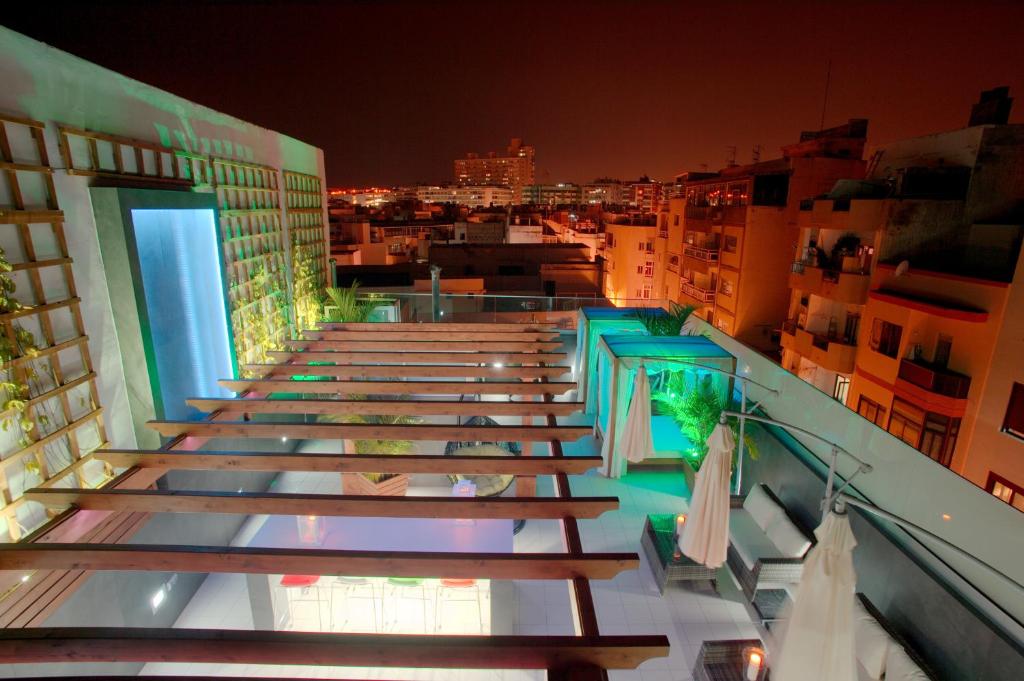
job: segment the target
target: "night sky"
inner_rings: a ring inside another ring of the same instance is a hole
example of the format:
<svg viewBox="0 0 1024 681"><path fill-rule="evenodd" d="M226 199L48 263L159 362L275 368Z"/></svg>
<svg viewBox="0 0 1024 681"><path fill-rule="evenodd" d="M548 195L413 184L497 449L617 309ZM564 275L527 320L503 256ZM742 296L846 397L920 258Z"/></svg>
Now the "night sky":
<svg viewBox="0 0 1024 681"><path fill-rule="evenodd" d="M325 149L329 185L382 185L451 179L452 159L469 151L501 150L514 135L537 147L538 181L588 181L600 175L632 179L644 173L664 181L680 171L722 167L733 144L740 162L749 162L753 145L763 144L762 159L772 158L803 129L819 128L827 64L832 59L832 80L825 125L836 125L852 117L870 118L869 144L962 127L980 90L1008 84L1017 102L1011 121L1024 122L1024 3L712 2L641 3L624 1L580 4L396 2L190 5L183 3L97 5L83 2L59 7L48 2L9 3L1 20L8 27L115 70L238 117L300 138Z"/></svg>

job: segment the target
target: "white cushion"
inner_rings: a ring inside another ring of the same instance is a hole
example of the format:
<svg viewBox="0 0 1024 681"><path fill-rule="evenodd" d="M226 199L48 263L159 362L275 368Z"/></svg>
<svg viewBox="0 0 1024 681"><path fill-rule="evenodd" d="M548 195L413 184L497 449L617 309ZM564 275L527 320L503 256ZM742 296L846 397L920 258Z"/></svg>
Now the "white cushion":
<svg viewBox="0 0 1024 681"><path fill-rule="evenodd" d="M802 558L811 545L811 541L784 515L768 526L766 532L767 536L782 556L790 558Z"/></svg>
<svg viewBox="0 0 1024 681"><path fill-rule="evenodd" d="M858 661L856 665L857 681L882 681L874 677L870 676L862 664Z"/></svg>
<svg viewBox="0 0 1024 681"><path fill-rule="evenodd" d="M892 642L889 647L886 663L886 681L928 681L928 677L898 643Z"/></svg>
<svg viewBox="0 0 1024 681"><path fill-rule="evenodd" d="M854 631L856 658L870 677L874 679L881 679L886 670L886 661L890 646L897 645L883 628L862 607L859 600L855 600L855 615Z"/></svg>
<svg viewBox="0 0 1024 681"><path fill-rule="evenodd" d="M774 501L760 485L755 485L748 494L743 503L743 508L750 514L761 529L766 530L783 512L782 508Z"/></svg>
<svg viewBox="0 0 1024 681"><path fill-rule="evenodd" d="M739 555L748 570L752 570L756 560L764 558L779 558L784 557L778 550L752 516L744 509L732 509L729 518L729 526L730 542Z"/></svg>

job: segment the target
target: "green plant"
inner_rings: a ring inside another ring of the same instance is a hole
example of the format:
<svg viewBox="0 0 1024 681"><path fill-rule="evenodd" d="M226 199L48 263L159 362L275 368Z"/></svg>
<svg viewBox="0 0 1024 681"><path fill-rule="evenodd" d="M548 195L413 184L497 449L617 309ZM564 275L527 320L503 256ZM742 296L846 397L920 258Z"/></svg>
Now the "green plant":
<svg viewBox="0 0 1024 681"><path fill-rule="evenodd" d="M718 423L721 413L731 406L720 395L710 375L702 376L692 387L687 386L684 372L672 372L652 397L660 412L669 416L674 420L693 445L691 453L693 468L697 471L707 454L707 440ZM759 454L756 442L749 432L751 426L749 424L744 439L744 449L752 459L757 459ZM729 421L735 439L739 439L738 426L734 419Z"/></svg>
<svg viewBox="0 0 1024 681"><path fill-rule="evenodd" d="M330 287L325 290L328 300L324 310L325 321L332 322L366 322L373 310L373 306L359 299L358 291L359 287L359 281L354 281L348 288L338 288Z"/></svg>
<svg viewBox="0 0 1024 681"><path fill-rule="evenodd" d="M371 414L343 414L325 416L324 421L336 423L384 425L411 425L421 423L422 419L418 416L406 415ZM381 439L361 439L354 441L355 453L360 454L404 455L416 452L414 442L407 440ZM362 475L372 482L379 483L397 476L393 473L381 473L363 472ZM352 395L347 399L354 400L373 400L365 395ZM408 396L400 396L396 399L406 399Z"/></svg>
<svg viewBox="0 0 1024 681"><path fill-rule="evenodd" d="M684 325L696 308L690 305L682 306L671 302L669 311L665 312L659 308L642 308L636 311L637 317L651 336L679 336Z"/></svg>
<svg viewBox="0 0 1024 681"><path fill-rule="evenodd" d="M317 260L317 256L314 250L308 245L294 245L293 250L293 294L297 331L301 335L303 331L314 329L323 316L324 303L326 299L326 294L318 285L319 281L318 270L314 266Z"/></svg>

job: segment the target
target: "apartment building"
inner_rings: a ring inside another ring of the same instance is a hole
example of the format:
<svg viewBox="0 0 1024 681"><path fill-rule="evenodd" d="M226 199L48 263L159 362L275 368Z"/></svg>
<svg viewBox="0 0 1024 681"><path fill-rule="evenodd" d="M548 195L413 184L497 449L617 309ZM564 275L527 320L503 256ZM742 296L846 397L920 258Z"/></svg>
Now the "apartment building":
<svg viewBox="0 0 1024 681"><path fill-rule="evenodd" d="M1022 271L1019 254L1024 227L1020 207L1024 192L1024 125L1006 125L1004 116L994 122L898 142L875 150L866 181L841 183L825 198L806 203L801 215L801 249L790 279L793 290L789 319L783 330L783 365L938 462L1020 508L1024 508L1024 371L1021 361Z"/></svg>
<svg viewBox="0 0 1024 681"><path fill-rule="evenodd" d="M674 227L678 217L683 226L681 243L666 242L666 272L673 267L672 255L678 256L679 303L698 306L700 315L721 330L762 351L774 351L773 332L786 314L790 296L788 278L799 233L797 223L801 201L827 192L839 179L863 174L862 156L868 121L856 119L836 128L802 133L799 142L782 148L783 158L746 165L731 166L715 173L692 173L684 182L686 200L670 199L667 217Z"/></svg>
<svg viewBox="0 0 1024 681"><path fill-rule="evenodd" d="M498 185L510 187L514 192L514 196L519 196L523 186L533 184L535 180L535 148L524 144L521 138L512 138L503 156L491 151L484 156L474 153L468 153L466 158L454 160L454 181L461 185L476 185L483 186Z"/></svg>
<svg viewBox="0 0 1024 681"><path fill-rule="evenodd" d="M655 244L658 226L652 216L635 217L617 216L614 222L605 222L604 272L603 290L605 297L617 305L626 305L630 301L658 298L656 276L658 272L655 260Z"/></svg>
<svg viewBox="0 0 1024 681"><path fill-rule="evenodd" d="M555 207L561 205L577 205L581 203L582 193L580 185L572 183L557 183L555 184L532 184L523 186L519 195L521 204L526 205Z"/></svg>
<svg viewBox="0 0 1024 681"><path fill-rule="evenodd" d="M643 213L655 213L659 211L663 193L663 184L644 176L637 181L631 183L626 187L625 198L628 204Z"/></svg>
<svg viewBox="0 0 1024 681"><path fill-rule="evenodd" d="M472 208L496 206L506 206L514 204L518 201L518 196L510 187L474 185L467 186L445 185L418 185L409 188L409 192L415 199L424 203L454 203Z"/></svg>
<svg viewBox="0 0 1024 681"><path fill-rule="evenodd" d="M590 205L623 205L626 188L621 181L608 178L598 178L594 182L583 184L581 188L581 202Z"/></svg>

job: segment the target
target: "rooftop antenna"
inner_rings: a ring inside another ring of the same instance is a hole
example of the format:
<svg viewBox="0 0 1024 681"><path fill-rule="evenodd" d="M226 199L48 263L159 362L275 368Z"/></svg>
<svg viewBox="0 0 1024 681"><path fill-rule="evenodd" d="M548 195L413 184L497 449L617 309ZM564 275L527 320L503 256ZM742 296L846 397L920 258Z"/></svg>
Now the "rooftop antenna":
<svg viewBox="0 0 1024 681"><path fill-rule="evenodd" d="M830 86L831 72L831 59L828 59L826 81L825 85L822 110L819 130L823 130L824 126L826 111Z"/></svg>
<svg viewBox="0 0 1024 681"><path fill-rule="evenodd" d="M737 153L737 148L734 144L726 147L727 151L727 155L726 162L728 167L737 165L736 159Z"/></svg>
<svg viewBox="0 0 1024 681"><path fill-rule="evenodd" d="M760 162L762 148L762 144L754 144L752 151L752 163L756 164Z"/></svg>

